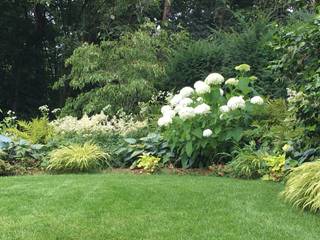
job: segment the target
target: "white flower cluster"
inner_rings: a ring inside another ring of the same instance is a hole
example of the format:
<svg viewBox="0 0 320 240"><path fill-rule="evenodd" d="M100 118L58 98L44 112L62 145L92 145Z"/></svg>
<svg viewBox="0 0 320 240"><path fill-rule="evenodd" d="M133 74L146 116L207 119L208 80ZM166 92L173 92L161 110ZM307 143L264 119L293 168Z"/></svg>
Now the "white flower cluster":
<svg viewBox="0 0 320 240"><path fill-rule="evenodd" d="M230 79L226 80L225 84L227 85L231 85L235 86L238 85L239 81L238 79L234 78L228 78Z"/></svg>
<svg viewBox="0 0 320 240"><path fill-rule="evenodd" d="M234 96L230 98L227 103L227 106L230 110L243 109L245 108L245 99L244 101L243 96Z"/></svg>
<svg viewBox="0 0 320 240"><path fill-rule="evenodd" d="M219 85L223 83L224 82L224 78L221 74L217 73L212 73L210 74L209 74L205 80L205 83L209 85Z"/></svg>
<svg viewBox="0 0 320 240"><path fill-rule="evenodd" d="M175 117L185 120L195 117L199 115L204 115L208 114L213 111L209 105L205 103L205 99L210 95L203 95L211 92L211 86L218 87L222 84L235 86L239 84L239 80L235 78L230 78L226 81L224 81L224 77L218 73L212 73L203 81L198 81L194 83L194 88L190 87L185 87L180 90L179 94L173 95L169 101L170 105L166 105L161 108L162 117L158 121L158 125L161 127L170 125L173 121ZM246 102L243 96L233 96L227 101L226 105L219 106L220 115L220 119L224 119L224 115L225 116L231 111L238 109L244 109L246 106ZM265 101L259 96L255 96L250 99L251 104L262 105ZM250 66L248 65L240 65L238 71L250 71ZM212 135L212 130L208 129L203 130L203 137L208 137ZM224 92L222 88L219 88L220 94L222 96L224 96Z"/></svg>
<svg viewBox="0 0 320 240"><path fill-rule="evenodd" d="M114 116L110 117L101 112L102 113L94 115L89 117L85 114L80 120L75 117L69 116L52 121L51 124L56 132L62 134L70 132L83 133L89 134L99 132L116 132L120 134L124 135L130 132L137 130L146 126L147 125L146 121L140 121L134 120L131 116L125 115L127 116L118 117Z"/></svg>
<svg viewBox="0 0 320 240"><path fill-rule="evenodd" d="M209 93L211 91L210 86L206 83L202 81L198 81L196 82L195 82L194 86L196 93L200 95L202 94Z"/></svg>
<svg viewBox="0 0 320 240"><path fill-rule="evenodd" d="M252 104L263 105L264 101L260 96L255 96L251 98L250 101Z"/></svg>

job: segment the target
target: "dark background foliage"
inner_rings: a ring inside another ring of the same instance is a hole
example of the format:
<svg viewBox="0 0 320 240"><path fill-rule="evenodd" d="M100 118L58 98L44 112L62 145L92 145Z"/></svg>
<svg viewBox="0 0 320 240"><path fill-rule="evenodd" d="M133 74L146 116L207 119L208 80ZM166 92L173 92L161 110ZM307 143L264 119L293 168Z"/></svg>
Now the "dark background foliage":
<svg viewBox="0 0 320 240"><path fill-rule="evenodd" d="M152 83L148 88L163 89L174 88L203 78L209 71L220 71L230 77L233 73L226 68L245 61L254 67L254 72L259 79L258 84L272 96L279 96L285 93L278 88L285 89L281 82L275 86L274 79L266 67L273 56L267 49L267 44L274 29L273 23L286 23L288 16L292 13L302 9L309 12L313 12L318 1L289 1L243 0L239 1L229 0L123 0L79 0L75 1L67 0L1 0L0 6L0 106L4 111L11 109L17 112L20 116L28 118L38 114L38 106L48 103L51 108L64 106L67 99L70 104L66 107L72 111L87 111L81 102L76 102L75 98L79 93L68 84L63 84L58 88L53 90L52 86L63 79L67 83L71 78L70 72L73 65L65 66L65 61L73 54L74 50L86 43L93 44L99 44L104 41L115 42L128 33L134 33L143 24L150 21L168 31L169 36L183 30L189 33L189 44L183 45L166 56L166 72L156 84ZM103 93L96 94L95 102L103 105L116 95L112 85L109 92L106 87ZM136 103L125 110L135 112ZM164 61L160 50L156 58ZM146 100L145 95L138 100ZM125 100L121 105L128 105Z"/></svg>

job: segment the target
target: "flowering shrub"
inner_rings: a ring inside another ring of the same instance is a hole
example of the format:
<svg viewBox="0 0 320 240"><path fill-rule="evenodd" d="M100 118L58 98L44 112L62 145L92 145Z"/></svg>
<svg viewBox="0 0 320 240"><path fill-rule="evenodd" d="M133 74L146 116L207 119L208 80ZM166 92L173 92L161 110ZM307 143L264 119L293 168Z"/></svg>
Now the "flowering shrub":
<svg viewBox="0 0 320 240"><path fill-rule="evenodd" d="M146 126L146 121L140 121L136 120L130 115L126 115L125 113L121 113L112 117L109 117L102 112L99 114L94 115L89 118L86 114L80 119L75 118L77 117L67 116L57 120L50 122L54 128L55 132L60 133L64 133L73 132L87 134L101 132L113 132L125 135L128 133Z"/></svg>
<svg viewBox="0 0 320 240"><path fill-rule="evenodd" d="M256 78L254 76L248 77L246 72L250 71L250 65L243 64L236 67L239 73L235 78L224 81L224 77L218 73L212 73L203 81L196 81L193 88L189 87L182 88L179 93L173 96L169 102L170 104L162 107L161 111L163 115L158 121L158 125L162 128L164 137L168 142L171 147L179 156L179 162L183 167L202 166L208 166L213 160L218 161L222 159L213 159L222 153L231 151L233 147L233 143L241 140L243 131L249 124L252 118L251 116L254 111L258 111L264 101L256 92L253 87L253 83Z"/></svg>

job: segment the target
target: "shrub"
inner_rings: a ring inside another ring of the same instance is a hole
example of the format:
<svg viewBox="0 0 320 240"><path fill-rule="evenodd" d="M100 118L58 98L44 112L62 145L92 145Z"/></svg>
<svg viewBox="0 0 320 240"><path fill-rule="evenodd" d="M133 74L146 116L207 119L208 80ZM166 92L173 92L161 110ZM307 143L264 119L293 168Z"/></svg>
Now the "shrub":
<svg viewBox="0 0 320 240"><path fill-rule="evenodd" d="M98 146L89 142L87 142L82 145L78 144L73 144L69 146L54 150L49 154L49 160L47 169L55 171L64 171L81 172L98 169L102 163L107 161L108 155Z"/></svg>
<svg viewBox="0 0 320 240"><path fill-rule="evenodd" d="M296 168L291 172L285 185L285 189L282 193L285 200L295 206L300 207L304 209L309 209L314 212L320 211L320 160L313 162L304 164Z"/></svg>
<svg viewBox="0 0 320 240"><path fill-rule="evenodd" d="M144 153L144 154L140 156L137 162L137 166L138 168L142 168L145 171L152 173L156 171L159 167L159 163L161 160L160 158L153 156L149 154Z"/></svg>
<svg viewBox="0 0 320 240"><path fill-rule="evenodd" d="M320 76L319 71L320 32L320 19L319 14L304 14L302 19L298 14L302 12L298 12L292 15L292 19L287 26L279 27L271 43L272 48L277 55L276 60L271 62L270 67L275 73L278 81L284 83L293 90L288 93L289 97L288 101L296 108L296 112L297 118L306 125L305 134L314 140L310 142L314 148L318 144L320 136L320 122L319 118L320 110L320 87L319 80Z"/></svg>
<svg viewBox="0 0 320 240"><path fill-rule="evenodd" d="M235 151L234 154L237 154L236 155L233 161L229 164L231 171L231 175L235 176L236 177L248 179L253 179L260 178L264 174L266 167L266 163L262 157L262 156L261 152L257 152L254 145L248 145L244 147Z"/></svg>
<svg viewBox="0 0 320 240"><path fill-rule="evenodd" d="M231 152L235 142L240 142L245 129L247 129L252 121L252 114L260 109L264 101L256 92L253 87L254 77L250 77L246 76L251 67L245 63L236 67L239 74L234 78L228 79L223 85L224 77L217 73L210 74L205 81L197 81L194 85L194 89L190 87L185 87L176 95L170 101L170 105L163 106L162 110L163 116L158 120L158 124L163 131L164 138L178 155L178 163L184 167L194 167L209 166L213 161L217 162L223 160L219 157L224 152Z"/></svg>

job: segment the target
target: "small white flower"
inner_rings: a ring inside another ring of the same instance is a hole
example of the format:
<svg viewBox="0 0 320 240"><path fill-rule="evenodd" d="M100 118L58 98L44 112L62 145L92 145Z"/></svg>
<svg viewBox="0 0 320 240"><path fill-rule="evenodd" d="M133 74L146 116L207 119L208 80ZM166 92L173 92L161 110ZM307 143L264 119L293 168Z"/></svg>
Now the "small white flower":
<svg viewBox="0 0 320 240"><path fill-rule="evenodd" d="M179 95L180 95L184 98L191 96L194 91L194 89L190 87L185 87L181 89Z"/></svg>
<svg viewBox="0 0 320 240"><path fill-rule="evenodd" d="M177 113L173 110L169 110L167 111L162 115L165 116L170 116L168 117L173 118L176 114Z"/></svg>
<svg viewBox="0 0 320 240"><path fill-rule="evenodd" d="M220 107L219 110L223 113L228 113L230 110L228 106L226 105L224 105Z"/></svg>
<svg viewBox="0 0 320 240"><path fill-rule="evenodd" d="M213 133L212 130L208 129L205 129L203 132L203 137L210 137L212 134Z"/></svg>
<svg viewBox="0 0 320 240"><path fill-rule="evenodd" d="M193 103L193 100L190 98L183 98L179 103L178 105L184 106L184 107L188 106Z"/></svg>
<svg viewBox="0 0 320 240"><path fill-rule="evenodd" d="M210 86L204 82L202 81L197 81L194 85L194 86L196 93L201 94L209 93L210 91Z"/></svg>
<svg viewBox="0 0 320 240"><path fill-rule="evenodd" d="M178 113L179 117L183 120L184 120L194 117L195 115L194 109L191 107L183 107Z"/></svg>
<svg viewBox="0 0 320 240"><path fill-rule="evenodd" d="M201 104L196 107L195 108L194 110L195 114L201 114L199 115L204 114L205 114L209 113L211 109L210 106L204 103L202 104Z"/></svg>
<svg viewBox="0 0 320 240"><path fill-rule="evenodd" d="M162 127L163 126L167 126L172 123L172 118L170 116L166 116L166 115L162 117L158 120L158 126Z"/></svg>
<svg viewBox="0 0 320 240"><path fill-rule="evenodd" d="M253 104L261 105L265 102L264 101L260 96L253 96L255 97L251 98L250 102Z"/></svg>
<svg viewBox="0 0 320 240"><path fill-rule="evenodd" d="M223 96L224 94L223 88L222 90L220 87L219 92L220 90L220 95Z"/></svg>
<svg viewBox="0 0 320 240"><path fill-rule="evenodd" d="M205 83L209 85L218 85L224 82L224 78L221 74L217 73L213 73L209 74L205 80Z"/></svg>
<svg viewBox="0 0 320 240"><path fill-rule="evenodd" d="M161 113L164 114L168 111L172 110L171 106L167 105L164 105L161 109Z"/></svg>
<svg viewBox="0 0 320 240"><path fill-rule="evenodd" d="M232 97L228 100L227 105L228 106L230 110L235 110L239 108L240 109L244 109L245 107L245 102L243 98L243 96L236 96Z"/></svg>
<svg viewBox="0 0 320 240"><path fill-rule="evenodd" d="M228 78L230 79L226 80L225 84L227 85L231 85L235 86L238 85L239 81L238 79L234 78Z"/></svg>
<svg viewBox="0 0 320 240"><path fill-rule="evenodd" d="M199 102L203 102L203 98L202 97L198 97L196 100Z"/></svg>
<svg viewBox="0 0 320 240"><path fill-rule="evenodd" d="M174 106L178 104L180 104L178 103L182 100L182 96L178 94L176 96L175 94L171 100L170 99L170 104Z"/></svg>

